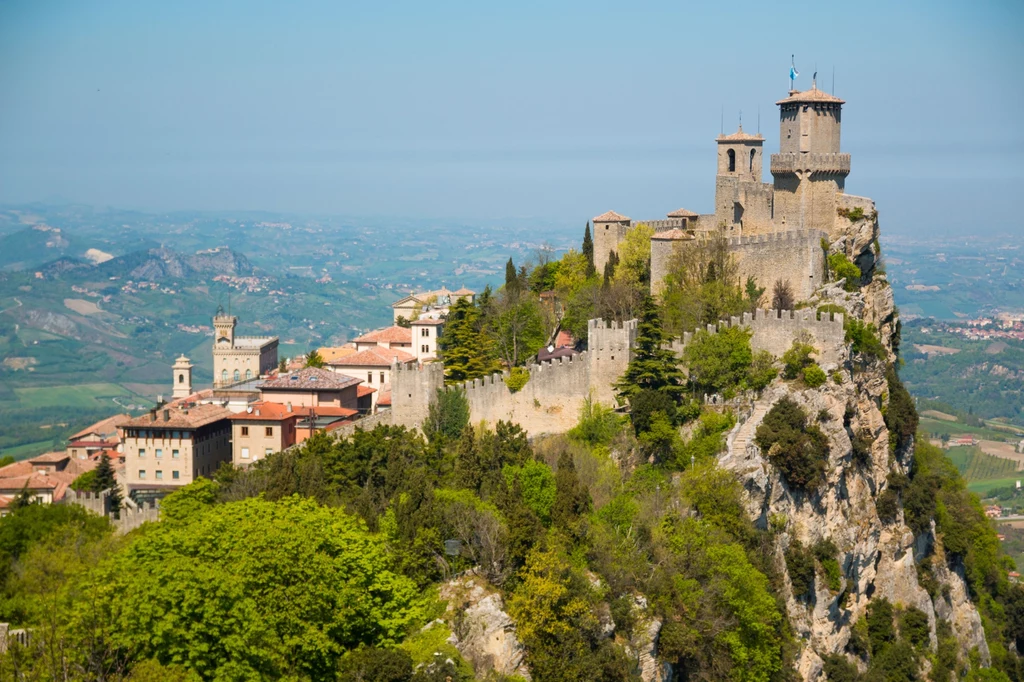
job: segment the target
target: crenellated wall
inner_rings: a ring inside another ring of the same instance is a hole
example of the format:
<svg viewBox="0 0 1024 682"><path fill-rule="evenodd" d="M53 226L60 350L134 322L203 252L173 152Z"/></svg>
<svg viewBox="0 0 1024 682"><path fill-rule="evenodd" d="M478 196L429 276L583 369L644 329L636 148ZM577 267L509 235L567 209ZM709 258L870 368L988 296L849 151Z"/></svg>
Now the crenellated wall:
<svg viewBox="0 0 1024 682"><path fill-rule="evenodd" d="M828 235L821 230L792 230L742 237L732 237L728 239L729 251L735 255L741 282L752 276L770 297L776 279L788 280L796 300L808 300L815 290L825 282L825 255L820 241Z"/></svg>

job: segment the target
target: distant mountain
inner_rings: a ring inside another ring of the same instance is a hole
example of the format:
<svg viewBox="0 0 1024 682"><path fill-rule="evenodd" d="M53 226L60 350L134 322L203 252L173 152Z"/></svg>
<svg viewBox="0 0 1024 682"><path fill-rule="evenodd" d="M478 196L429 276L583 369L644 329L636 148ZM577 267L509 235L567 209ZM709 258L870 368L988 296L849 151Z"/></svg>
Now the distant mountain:
<svg viewBox="0 0 1024 682"><path fill-rule="evenodd" d="M34 225L0 237L0 269L15 270L32 268L67 255L84 251L62 230L44 225Z"/></svg>
<svg viewBox="0 0 1024 682"><path fill-rule="evenodd" d="M246 276L253 274L254 268L245 256L237 252L224 248L187 255L165 248L158 248L144 251L136 251L112 259L92 268L91 276L117 277L139 281L160 281L170 279L183 279L198 275L214 276L219 275Z"/></svg>

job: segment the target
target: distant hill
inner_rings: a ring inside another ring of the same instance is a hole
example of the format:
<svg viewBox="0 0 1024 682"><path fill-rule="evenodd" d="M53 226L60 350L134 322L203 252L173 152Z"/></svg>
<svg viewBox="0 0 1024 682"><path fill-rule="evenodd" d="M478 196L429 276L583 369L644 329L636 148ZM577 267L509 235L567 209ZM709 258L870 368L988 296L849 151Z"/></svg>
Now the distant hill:
<svg viewBox="0 0 1024 682"><path fill-rule="evenodd" d="M0 237L0 269L15 270L31 268L83 250L62 230L44 225L35 225Z"/></svg>

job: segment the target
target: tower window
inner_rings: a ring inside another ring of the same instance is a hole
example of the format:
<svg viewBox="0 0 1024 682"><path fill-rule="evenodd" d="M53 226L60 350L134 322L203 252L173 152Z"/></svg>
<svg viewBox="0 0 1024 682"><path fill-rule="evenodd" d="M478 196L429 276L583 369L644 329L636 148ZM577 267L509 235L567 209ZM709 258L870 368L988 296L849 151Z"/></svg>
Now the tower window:
<svg viewBox="0 0 1024 682"><path fill-rule="evenodd" d="M228 370L224 369L221 374L221 379L222 383L226 383L228 380Z"/></svg>
<svg viewBox="0 0 1024 682"><path fill-rule="evenodd" d="M233 375L233 380L236 382L240 380L240 374L239 370L235 369Z"/></svg>
<svg viewBox="0 0 1024 682"><path fill-rule="evenodd" d="M178 378L178 380L179 384L184 383L184 375L182 374L180 374Z"/></svg>
<svg viewBox="0 0 1024 682"><path fill-rule="evenodd" d="M728 157L728 168L729 172L735 172L736 168L736 157L735 150L729 149L727 153Z"/></svg>
<svg viewBox="0 0 1024 682"><path fill-rule="evenodd" d="M750 165L749 169L752 173L753 171L753 167L756 154L756 150L752 149L750 155Z"/></svg>

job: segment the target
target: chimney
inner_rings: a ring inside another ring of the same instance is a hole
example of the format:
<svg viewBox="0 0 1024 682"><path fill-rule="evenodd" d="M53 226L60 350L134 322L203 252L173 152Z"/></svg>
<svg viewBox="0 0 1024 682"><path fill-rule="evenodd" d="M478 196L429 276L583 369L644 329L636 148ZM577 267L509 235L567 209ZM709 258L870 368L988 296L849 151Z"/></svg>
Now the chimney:
<svg viewBox="0 0 1024 682"><path fill-rule="evenodd" d="M260 416L260 409L258 408L255 409L255 414L256 416Z"/></svg>
<svg viewBox="0 0 1024 682"><path fill-rule="evenodd" d="M163 396L164 395L158 395L157 398L156 405L157 409L158 409L164 405L165 403Z"/></svg>

